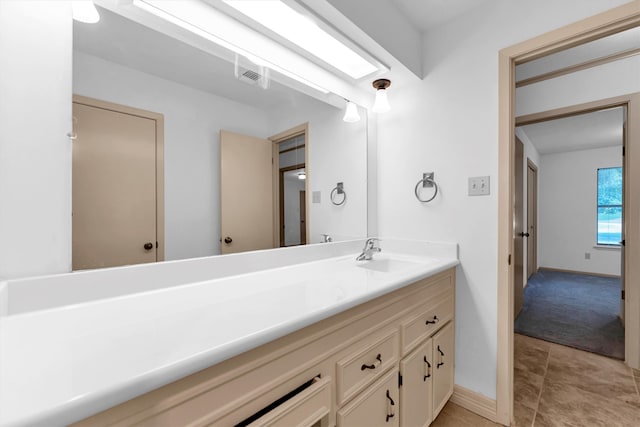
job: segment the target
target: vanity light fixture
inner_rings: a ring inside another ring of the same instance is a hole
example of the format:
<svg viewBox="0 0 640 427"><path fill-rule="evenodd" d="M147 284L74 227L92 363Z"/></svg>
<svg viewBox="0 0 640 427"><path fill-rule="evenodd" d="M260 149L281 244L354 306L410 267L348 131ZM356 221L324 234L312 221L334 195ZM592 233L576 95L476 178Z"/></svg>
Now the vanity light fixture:
<svg viewBox="0 0 640 427"><path fill-rule="evenodd" d="M371 111L378 113L382 113L386 112L390 110L390 106L387 95L386 89L391 85L391 81L387 79L377 79L372 84L376 90L376 94L374 104Z"/></svg>
<svg viewBox="0 0 640 427"><path fill-rule="evenodd" d="M358 112L357 105L349 100L344 100L346 101L346 105L345 112L343 119L344 122L352 123L357 122L360 120L360 116Z"/></svg>
<svg viewBox="0 0 640 427"><path fill-rule="evenodd" d="M316 24L311 18L295 10L280 0L224 0L225 3L241 13L335 68L355 79L358 79L379 71L378 67Z"/></svg>
<svg viewBox="0 0 640 427"><path fill-rule="evenodd" d="M170 1L156 0L133 0L133 5L141 9L235 53L250 59L250 60L306 85L324 94L329 94L328 90L304 78L292 71L306 66L301 63L302 57L291 54L284 54L281 50L276 58L269 56L270 60L261 57L265 52L250 52L247 47L254 45L253 41L257 40L257 33L249 29L244 25L212 7L205 2L193 0ZM264 36L259 35L265 40Z"/></svg>
<svg viewBox="0 0 640 427"><path fill-rule="evenodd" d="M71 0L72 12L72 16L74 20L85 23L97 23L100 19L99 14L92 0Z"/></svg>

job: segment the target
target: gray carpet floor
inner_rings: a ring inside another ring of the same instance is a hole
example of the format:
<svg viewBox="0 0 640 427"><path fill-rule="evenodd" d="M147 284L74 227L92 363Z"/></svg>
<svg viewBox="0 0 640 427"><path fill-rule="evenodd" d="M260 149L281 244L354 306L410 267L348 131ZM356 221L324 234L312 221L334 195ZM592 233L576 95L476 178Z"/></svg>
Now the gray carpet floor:
<svg viewBox="0 0 640 427"><path fill-rule="evenodd" d="M515 322L515 329L517 333L619 359L624 359L624 329L618 317L620 300L620 279L573 273L539 270L529 280L524 292L523 307Z"/></svg>

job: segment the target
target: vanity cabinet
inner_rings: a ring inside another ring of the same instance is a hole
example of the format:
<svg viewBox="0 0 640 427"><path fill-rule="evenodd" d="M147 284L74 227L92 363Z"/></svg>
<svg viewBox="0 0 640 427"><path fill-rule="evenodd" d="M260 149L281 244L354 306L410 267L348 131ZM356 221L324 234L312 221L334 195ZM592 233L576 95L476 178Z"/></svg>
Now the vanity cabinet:
<svg viewBox="0 0 640 427"><path fill-rule="evenodd" d="M453 392L454 332L454 299L455 269L451 268L337 314L112 408L79 422L73 426L188 426L360 427L420 427L430 425Z"/></svg>

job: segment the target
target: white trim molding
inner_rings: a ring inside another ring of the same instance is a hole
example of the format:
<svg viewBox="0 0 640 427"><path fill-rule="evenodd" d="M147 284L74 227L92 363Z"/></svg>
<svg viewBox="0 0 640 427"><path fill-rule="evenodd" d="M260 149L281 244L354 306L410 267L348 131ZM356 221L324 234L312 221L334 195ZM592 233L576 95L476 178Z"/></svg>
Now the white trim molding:
<svg viewBox="0 0 640 427"><path fill-rule="evenodd" d="M455 384L453 394L450 401L468 410L493 422L497 422L497 409L496 400L490 398L461 386Z"/></svg>

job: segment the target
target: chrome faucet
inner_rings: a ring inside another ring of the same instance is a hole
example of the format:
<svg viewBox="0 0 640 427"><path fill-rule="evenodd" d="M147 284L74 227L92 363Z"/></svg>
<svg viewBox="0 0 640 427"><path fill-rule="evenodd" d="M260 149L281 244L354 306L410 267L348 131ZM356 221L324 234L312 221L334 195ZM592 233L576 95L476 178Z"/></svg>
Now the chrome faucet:
<svg viewBox="0 0 640 427"><path fill-rule="evenodd" d="M380 247L374 245L377 242L380 240L375 238L370 238L366 240L365 245L362 252L356 259L358 261L371 260L374 253L383 251Z"/></svg>

